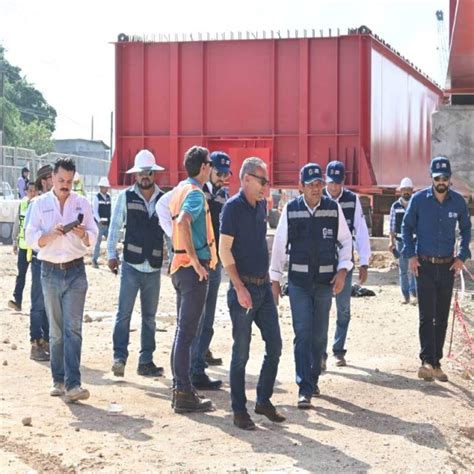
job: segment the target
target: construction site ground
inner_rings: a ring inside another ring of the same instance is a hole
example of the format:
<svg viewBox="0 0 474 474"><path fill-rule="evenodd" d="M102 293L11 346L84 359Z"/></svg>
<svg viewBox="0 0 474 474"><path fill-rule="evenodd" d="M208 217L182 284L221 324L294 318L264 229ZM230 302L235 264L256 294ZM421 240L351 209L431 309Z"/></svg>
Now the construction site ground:
<svg viewBox="0 0 474 474"><path fill-rule="evenodd" d="M112 327L118 299L119 279L109 272L103 259L100 269L93 269L87 257L88 291L83 329L82 369L83 385L91 391L90 399L82 403L68 404L61 398L50 398L51 375L48 363L30 361L29 322L30 278L28 274L22 313L7 308L14 284L17 263L10 246L0 246L0 384L0 469L1 473L38 472L248 472L252 471L311 472L472 472L474 459L474 437L472 362L468 348L458 357L463 364L445 359L443 365L450 379L447 383L422 381L417 378L418 358L418 308L401 304L397 269L389 252L376 252L366 287L375 291L376 297L352 299L352 319L347 342L347 367L336 367L330 356L327 371L320 379L321 398L313 398L313 409L306 411L296 409L297 393L292 345L293 335L288 297L280 303L280 321L283 339L283 349L273 401L286 416L286 423L276 424L253 412L255 389L264 348L256 326L247 371L248 408L258 428L250 433L233 427L229 399L229 369L232 341L226 298L227 282L221 285L211 351L224 359L224 366L210 368L209 374L224 380L222 391L206 392L217 408L211 413L183 415L174 414L170 405L170 350L175 328L175 293L169 278L163 273L157 324L155 362L165 368L165 377L149 379L136 374L140 335L140 306L137 301L132 322L130 354L124 379L112 376ZM473 332L474 302L469 294L463 303L469 331ZM465 348L460 325L455 323L453 352L457 354ZM334 332L335 312L333 307L330 320L330 335ZM24 426L22 420L31 416L31 426ZM451 328L451 321L446 346L448 350Z"/></svg>

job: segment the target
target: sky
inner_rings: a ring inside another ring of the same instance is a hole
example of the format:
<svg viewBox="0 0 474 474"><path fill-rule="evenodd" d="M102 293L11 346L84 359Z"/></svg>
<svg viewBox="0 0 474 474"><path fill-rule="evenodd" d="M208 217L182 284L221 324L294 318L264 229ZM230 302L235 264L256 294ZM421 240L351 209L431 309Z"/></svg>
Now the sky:
<svg viewBox="0 0 474 474"><path fill-rule="evenodd" d="M441 9L445 14L446 31L448 29L449 0L240 0L236 1L216 0L126 0L80 0L0 0L0 41L6 49L6 58L12 64L21 68L23 75L41 91L49 103L55 107L58 114L54 138L91 138L91 117L94 116L94 139L110 143L110 116L114 108L114 43L119 33L153 35L175 33L217 33L235 31L254 31L319 29L345 32L348 27L367 26L437 82L444 86L445 76L440 65L438 49L439 38L435 11Z"/></svg>

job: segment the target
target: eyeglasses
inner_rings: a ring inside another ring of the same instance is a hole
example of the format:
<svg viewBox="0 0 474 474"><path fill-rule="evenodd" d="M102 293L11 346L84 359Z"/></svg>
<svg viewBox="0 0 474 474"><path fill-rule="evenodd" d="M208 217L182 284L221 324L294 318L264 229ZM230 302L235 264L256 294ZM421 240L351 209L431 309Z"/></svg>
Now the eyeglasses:
<svg viewBox="0 0 474 474"><path fill-rule="evenodd" d="M151 170L147 171L142 171L138 173L138 176L143 177L150 177L152 176L154 172Z"/></svg>
<svg viewBox="0 0 474 474"><path fill-rule="evenodd" d="M449 182L449 178L445 176L438 176L433 178L435 182L440 182L438 181L445 182Z"/></svg>
<svg viewBox="0 0 474 474"><path fill-rule="evenodd" d="M270 181L264 177L259 176L251 173L246 173L249 175L253 177L258 180L260 184L262 187L266 186L270 184Z"/></svg>

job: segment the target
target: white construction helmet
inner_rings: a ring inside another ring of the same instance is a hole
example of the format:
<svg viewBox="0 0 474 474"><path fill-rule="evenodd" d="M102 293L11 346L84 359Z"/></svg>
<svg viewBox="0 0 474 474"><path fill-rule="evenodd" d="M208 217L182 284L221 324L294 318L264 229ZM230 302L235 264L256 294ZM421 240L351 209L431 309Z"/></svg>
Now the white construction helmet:
<svg viewBox="0 0 474 474"><path fill-rule="evenodd" d="M98 186L101 187L105 187L109 188L110 186L110 185L109 181L107 177L101 177L98 183Z"/></svg>
<svg viewBox="0 0 474 474"><path fill-rule="evenodd" d="M134 161L134 167L133 167L126 171L127 174L140 172L143 171L159 171L164 170L164 168L156 164L155 158L153 154L149 150L143 149L136 154Z"/></svg>
<svg viewBox="0 0 474 474"><path fill-rule="evenodd" d="M401 180L400 184L399 189L405 188L409 188L413 189L414 187L413 183L411 179L407 177L405 177Z"/></svg>

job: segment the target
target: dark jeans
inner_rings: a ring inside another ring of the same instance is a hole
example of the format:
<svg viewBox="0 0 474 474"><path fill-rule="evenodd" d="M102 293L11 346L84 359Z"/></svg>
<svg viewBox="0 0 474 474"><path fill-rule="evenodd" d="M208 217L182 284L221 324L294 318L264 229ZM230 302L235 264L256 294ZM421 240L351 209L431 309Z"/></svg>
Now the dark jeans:
<svg viewBox="0 0 474 474"><path fill-rule="evenodd" d="M182 267L172 275L172 282L177 294L177 322L175 336L172 348L171 357L171 365L173 376L173 385L177 390L187 392L192 391L192 386L190 378L191 345L196 336L199 324L204 307L208 288L208 280L199 281L198 275L192 267Z"/></svg>
<svg viewBox="0 0 474 474"><path fill-rule="evenodd" d="M126 262L122 262L121 273L118 310L114 324L113 335L113 342L114 360L120 360L126 363L128 356L128 349L130 329L130 323L137 294L140 292L141 312L142 325L141 328L141 345L139 359L139 364L145 364L153 361L153 356L156 346L155 340L156 322L156 314L158 305L160 290L160 271L148 273L138 271Z"/></svg>
<svg viewBox="0 0 474 474"><path fill-rule="evenodd" d="M25 249L18 248L17 264L18 274L16 278L15 288L13 294L13 298L17 305L22 306L23 292L25 284L26 276L29 265L29 263L27 260L27 250Z"/></svg>
<svg viewBox="0 0 474 474"><path fill-rule="evenodd" d="M221 274L222 266L219 261L215 270L209 270L209 285L204 310L200 320L196 337L193 342L191 347L192 361L191 365L192 371L192 375L200 375L204 374L207 367L205 357L209 348L214 332L213 326L215 317L215 312L219 288L221 281Z"/></svg>
<svg viewBox="0 0 474 474"><path fill-rule="evenodd" d="M265 352L257 387L257 403L262 404L268 403L272 395L282 348L282 344L277 309L274 301L270 283L259 286L251 284L246 285L252 299L252 308L249 312L239 304L235 288L230 285L227 296L228 305L232 324L233 345L230 372L231 404L233 412L241 412L246 410L245 375L245 370L249 355L253 321L257 325L265 343Z"/></svg>
<svg viewBox="0 0 474 474"><path fill-rule="evenodd" d="M34 256L31 262L31 275L32 279L31 288L30 328L30 340L33 341L41 338L47 341L49 340L49 323L45 307L42 285L41 278L41 261Z"/></svg>
<svg viewBox="0 0 474 474"><path fill-rule="evenodd" d="M417 285L420 323L419 328L420 345L421 345L420 359L424 362L428 363L436 367L440 367L440 361L443 356L443 350L448 322L454 281L454 272L449 270L451 264L433 264L426 262L420 262L421 265L418 270Z"/></svg>
<svg viewBox="0 0 474 474"><path fill-rule="evenodd" d="M308 288L297 286L290 281L288 286L294 332L294 354L296 370L296 382L299 387L299 395L312 396L314 389L314 385L318 383L319 376L321 372L321 362L327 341L329 317L332 301L332 287L329 285L315 284Z"/></svg>

